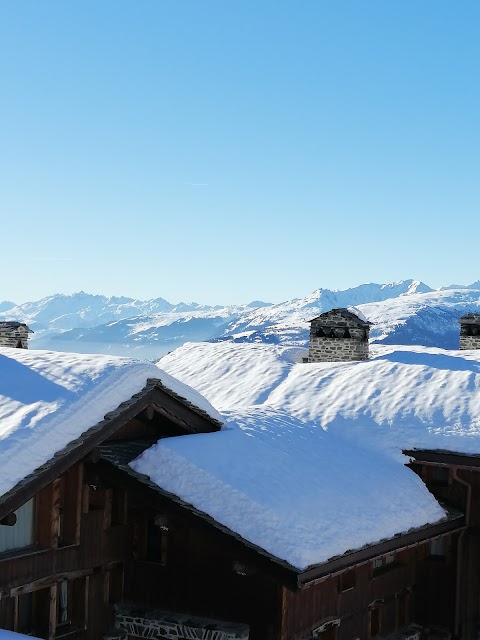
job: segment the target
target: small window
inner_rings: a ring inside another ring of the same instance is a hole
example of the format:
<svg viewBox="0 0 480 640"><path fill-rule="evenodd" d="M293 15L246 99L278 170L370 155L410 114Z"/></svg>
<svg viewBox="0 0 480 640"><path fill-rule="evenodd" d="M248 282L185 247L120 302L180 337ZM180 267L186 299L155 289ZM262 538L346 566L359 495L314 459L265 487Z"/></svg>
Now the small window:
<svg viewBox="0 0 480 640"><path fill-rule="evenodd" d="M33 635L33 626L32 617L33 605L32 607L33 596L31 592L29 593L25 593L18 596L17 604L18 610L15 631L27 635Z"/></svg>
<svg viewBox="0 0 480 640"><path fill-rule="evenodd" d="M112 506L111 521L112 525L121 525L126 524L127 520L127 495L125 490L117 488L115 488L112 493Z"/></svg>
<svg viewBox="0 0 480 640"><path fill-rule="evenodd" d="M434 557L443 558L446 556L446 537L442 537L432 540L430 543L430 555Z"/></svg>
<svg viewBox="0 0 480 640"><path fill-rule="evenodd" d="M58 585L57 598L57 626L65 625L70 623L69 612L69 594L68 581L64 580Z"/></svg>
<svg viewBox="0 0 480 640"><path fill-rule="evenodd" d="M397 594L396 595L396 625L397 629L404 627L408 624L409 610L409 603L410 593L406 590Z"/></svg>
<svg viewBox="0 0 480 640"><path fill-rule="evenodd" d="M354 588L356 584L356 573L355 569L351 569L346 571L340 575L340 582L339 580L340 591L343 592Z"/></svg>
<svg viewBox="0 0 480 640"><path fill-rule="evenodd" d="M382 623L381 616L382 610L381 606L375 606L370 609L369 614L369 637L374 638L380 635L381 631L381 621Z"/></svg>
<svg viewBox="0 0 480 640"><path fill-rule="evenodd" d="M168 545L168 533L169 533L167 525L162 523L156 519L152 519L148 521L147 538L147 549L146 558L148 561L157 563L163 565L167 565Z"/></svg>
<svg viewBox="0 0 480 640"><path fill-rule="evenodd" d="M0 553L18 549L26 548L35 544L34 528L35 500L31 499L15 512L16 518L16 522L14 526L0 525Z"/></svg>
<svg viewBox="0 0 480 640"><path fill-rule="evenodd" d="M94 484L90 484L88 487L89 505L89 511L105 510L106 502L106 490Z"/></svg>
<svg viewBox="0 0 480 640"><path fill-rule="evenodd" d="M387 570L391 568L395 565L396 561L396 553L390 553L383 556L374 559L371 564L371 567L373 575L374 576Z"/></svg>
<svg viewBox="0 0 480 640"><path fill-rule="evenodd" d="M84 628L85 622L86 583L85 578L79 578L72 580L64 580L58 584L57 588L56 609L56 637L66 636L76 630Z"/></svg>

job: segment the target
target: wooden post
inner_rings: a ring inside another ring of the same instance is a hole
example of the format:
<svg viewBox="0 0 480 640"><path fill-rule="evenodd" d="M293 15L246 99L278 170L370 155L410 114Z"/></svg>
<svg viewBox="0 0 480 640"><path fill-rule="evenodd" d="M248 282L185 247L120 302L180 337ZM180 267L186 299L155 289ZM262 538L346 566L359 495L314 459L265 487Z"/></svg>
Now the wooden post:
<svg viewBox="0 0 480 640"><path fill-rule="evenodd" d="M53 485L52 492L51 521L51 528L50 533L51 537L50 548L54 549L58 548L59 536L59 527L60 511L62 504L62 492L63 478L58 478L51 484Z"/></svg>
<svg viewBox="0 0 480 640"><path fill-rule="evenodd" d="M106 530L111 527L112 519L112 499L113 489L105 489L105 503L104 508L103 529Z"/></svg>
<svg viewBox="0 0 480 640"><path fill-rule="evenodd" d="M56 634L57 620L57 598L58 586L56 582L55 584L50 587L50 592L49 615L49 625L48 636L49 640L53 640Z"/></svg>

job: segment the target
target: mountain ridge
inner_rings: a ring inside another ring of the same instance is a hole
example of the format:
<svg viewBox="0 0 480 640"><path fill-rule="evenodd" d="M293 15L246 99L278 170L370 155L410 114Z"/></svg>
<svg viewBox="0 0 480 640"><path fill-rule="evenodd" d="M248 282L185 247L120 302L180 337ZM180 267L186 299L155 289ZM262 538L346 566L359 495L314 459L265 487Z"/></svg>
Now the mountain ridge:
<svg viewBox="0 0 480 640"><path fill-rule="evenodd" d="M420 344L458 348L458 319L463 313L480 311L480 281L461 287L448 286L436 290L419 280L409 279L386 284L368 283L342 290L319 288L303 297L274 304L261 301L253 301L245 305L213 306L192 302L174 304L160 297L144 301L122 296L106 296L89 294L82 291L72 295L56 294L20 305L0 302L0 320L16 320L27 323L34 332L31 339L31 348L48 348L63 351L100 352L154 359L188 341L224 341L270 343L305 347L308 339L308 320L334 307L357 306L373 323L371 338L373 343Z"/></svg>

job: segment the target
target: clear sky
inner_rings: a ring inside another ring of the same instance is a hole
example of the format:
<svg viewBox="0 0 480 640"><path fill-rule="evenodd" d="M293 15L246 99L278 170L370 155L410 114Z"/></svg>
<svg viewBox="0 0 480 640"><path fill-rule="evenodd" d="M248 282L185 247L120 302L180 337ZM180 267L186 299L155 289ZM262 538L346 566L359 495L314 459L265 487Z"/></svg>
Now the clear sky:
<svg viewBox="0 0 480 640"><path fill-rule="evenodd" d="M0 300L23 302L57 292L70 293L81 289L94 293L210 303L248 302L251 298L278 301L304 295L318 287L343 288L370 281L387 282L413 276L435 286L479 280L480 202L480 3L476 0L187 0L0 0Z"/></svg>

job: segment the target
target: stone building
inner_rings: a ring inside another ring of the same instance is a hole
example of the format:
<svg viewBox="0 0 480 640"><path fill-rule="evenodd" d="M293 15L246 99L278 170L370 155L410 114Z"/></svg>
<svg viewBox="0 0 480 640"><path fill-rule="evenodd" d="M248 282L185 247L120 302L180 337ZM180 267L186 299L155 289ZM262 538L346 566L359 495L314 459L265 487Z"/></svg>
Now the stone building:
<svg viewBox="0 0 480 640"><path fill-rule="evenodd" d="M34 332L25 324L15 321L0 321L0 346L3 347L19 348L28 349L28 340L29 334Z"/></svg>
<svg viewBox="0 0 480 640"><path fill-rule="evenodd" d="M368 342L371 323L359 313L343 308L336 308L326 312L311 320L308 362L347 361L363 360L368 359Z"/></svg>
<svg viewBox="0 0 480 640"><path fill-rule="evenodd" d="M459 321L460 323L460 350L469 349L480 349L480 314L469 313L462 316Z"/></svg>

